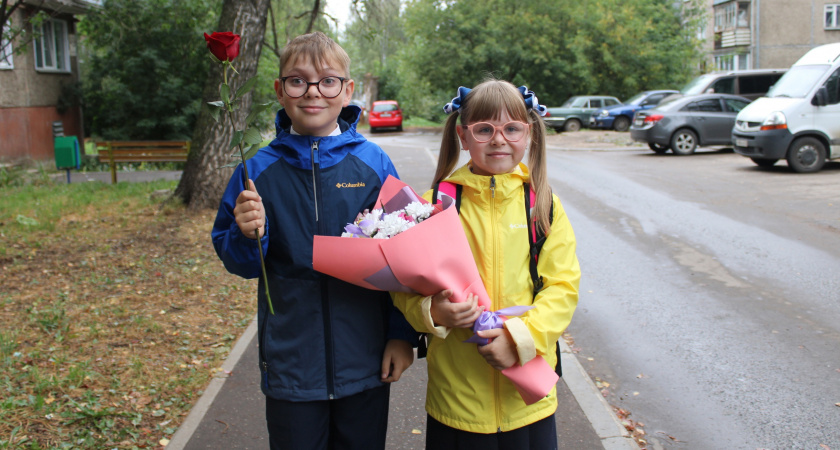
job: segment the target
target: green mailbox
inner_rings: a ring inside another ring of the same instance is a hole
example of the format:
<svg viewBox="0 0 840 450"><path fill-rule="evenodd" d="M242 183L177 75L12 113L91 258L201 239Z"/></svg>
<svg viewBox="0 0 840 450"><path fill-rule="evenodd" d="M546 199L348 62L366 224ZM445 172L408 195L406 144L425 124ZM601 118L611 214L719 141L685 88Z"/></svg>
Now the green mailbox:
<svg viewBox="0 0 840 450"><path fill-rule="evenodd" d="M57 169L78 169L80 166L80 152L78 140L76 136L70 136L66 137L55 137L54 145L55 159Z"/></svg>

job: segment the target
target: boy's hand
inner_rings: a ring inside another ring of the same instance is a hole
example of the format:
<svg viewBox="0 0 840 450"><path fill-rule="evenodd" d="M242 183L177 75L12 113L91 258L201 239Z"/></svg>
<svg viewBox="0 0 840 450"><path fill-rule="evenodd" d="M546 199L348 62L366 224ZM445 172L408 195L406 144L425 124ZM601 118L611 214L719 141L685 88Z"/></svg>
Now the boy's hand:
<svg viewBox="0 0 840 450"><path fill-rule="evenodd" d="M441 325L450 328L470 328L484 310L484 306L478 307L478 297L470 293L465 302L453 303L449 299L453 293L451 290L443 290L432 297L431 307L430 312L435 325Z"/></svg>
<svg viewBox="0 0 840 450"><path fill-rule="evenodd" d="M492 340L489 344L482 346L477 346L478 351L492 367L500 371L510 367L518 362L518 356L515 343L507 330L503 328L484 330L477 332L478 336Z"/></svg>
<svg viewBox="0 0 840 450"><path fill-rule="evenodd" d="M399 380L402 374L414 361L414 353L411 345L406 341L398 339L390 339L386 344L381 367L381 381L387 383L395 382Z"/></svg>
<svg viewBox="0 0 840 450"><path fill-rule="evenodd" d="M255 234L255 230L259 230L259 236L261 239L264 235L265 213L261 199L252 180L249 180L249 190L243 190L236 199L236 204L234 211L235 220L241 231L245 236L251 239L256 239Z"/></svg>

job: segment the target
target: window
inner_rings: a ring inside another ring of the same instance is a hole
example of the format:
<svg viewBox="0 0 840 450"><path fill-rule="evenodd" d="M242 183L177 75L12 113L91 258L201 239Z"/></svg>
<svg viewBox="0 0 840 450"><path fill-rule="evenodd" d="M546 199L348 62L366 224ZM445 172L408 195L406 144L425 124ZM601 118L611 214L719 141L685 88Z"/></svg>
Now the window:
<svg viewBox="0 0 840 450"><path fill-rule="evenodd" d="M40 32L34 40L34 49L36 69L44 71L70 72L68 36L67 23L61 20L52 19L44 22L41 26Z"/></svg>
<svg viewBox="0 0 840 450"><path fill-rule="evenodd" d="M604 106L607 107L617 105L620 103L613 99L605 99L604 102Z"/></svg>
<svg viewBox="0 0 840 450"><path fill-rule="evenodd" d="M717 32L733 28L736 22L736 17L738 5L734 2L731 2L724 5L715 7L714 15L715 17L715 25L714 30Z"/></svg>
<svg viewBox="0 0 840 450"><path fill-rule="evenodd" d="M688 105L682 109L686 111L699 112L722 112L722 108L719 100L715 99L709 99L688 104Z"/></svg>
<svg viewBox="0 0 840 450"><path fill-rule="evenodd" d="M826 87L828 95L826 102L829 105L840 103L840 69L837 69L826 81L824 85Z"/></svg>
<svg viewBox="0 0 840 450"><path fill-rule="evenodd" d="M728 78L723 78L715 82L711 87L711 92L718 93L735 94L735 79L732 77L726 77ZM709 90L706 91L709 92Z"/></svg>
<svg viewBox="0 0 840 450"><path fill-rule="evenodd" d="M825 20L824 27L826 29L840 29L840 19L838 19L838 14L840 14L840 4L826 4L824 11L825 11L824 16Z"/></svg>
<svg viewBox="0 0 840 450"><path fill-rule="evenodd" d="M592 108L601 108L602 106L602 100L600 99L590 99L589 107Z"/></svg>
<svg viewBox="0 0 840 450"><path fill-rule="evenodd" d="M12 46L7 34L10 30L5 27L2 42L0 42L0 69L14 69L13 60L13 51Z"/></svg>
<svg viewBox="0 0 840 450"><path fill-rule="evenodd" d="M740 112L742 109L748 105L748 103L740 100L734 99L725 99L724 102L726 106L728 111L736 113Z"/></svg>
<svg viewBox="0 0 840 450"><path fill-rule="evenodd" d="M726 55L714 56L714 62L716 70L726 71L739 70L746 70L750 68L749 59L749 54L730 54Z"/></svg>
<svg viewBox="0 0 840 450"><path fill-rule="evenodd" d="M739 87L740 95L759 94L767 93L776 82L780 78L782 74L774 74L770 75L741 75L739 78Z"/></svg>

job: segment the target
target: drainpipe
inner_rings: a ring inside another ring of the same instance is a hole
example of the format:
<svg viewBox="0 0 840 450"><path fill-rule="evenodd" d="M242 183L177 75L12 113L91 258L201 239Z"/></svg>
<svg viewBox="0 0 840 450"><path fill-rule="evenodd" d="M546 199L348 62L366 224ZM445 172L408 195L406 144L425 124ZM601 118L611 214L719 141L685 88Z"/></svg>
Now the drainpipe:
<svg viewBox="0 0 840 450"><path fill-rule="evenodd" d="M761 68L760 59L760 50L761 46L760 33L760 0L754 0L755 4L755 34L754 32L755 40L755 52L754 50L755 57L755 61L754 68Z"/></svg>

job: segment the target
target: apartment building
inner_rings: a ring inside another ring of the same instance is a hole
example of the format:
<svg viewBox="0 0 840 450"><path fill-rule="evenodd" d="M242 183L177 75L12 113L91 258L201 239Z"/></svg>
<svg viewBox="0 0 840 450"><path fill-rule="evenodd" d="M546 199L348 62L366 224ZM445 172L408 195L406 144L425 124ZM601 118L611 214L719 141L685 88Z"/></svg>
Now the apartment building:
<svg viewBox="0 0 840 450"><path fill-rule="evenodd" d="M22 41L8 38L6 33L0 45L0 162L23 160L48 160L54 157L54 132L63 129L63 135L83 138L82 109L67 98L69 90L79 79L75 25L77 15L88 13L93 8L101 7L103 0L24 0L8 3L15 6L6 30L25 27L33 38ZM47 18L33 27L30 18L40 11L46 12ZM25 50L21 53L13 51L21 46Z"/></svg>
<svg viewBox="0 0 840 450"><path fill-rule="evenodd" d="M709 58L706 63L711 70L739 70L789 67L810 49L823 44L840 42L840 0L712 0L709 12L709 23L705 30Z"/></svg>

